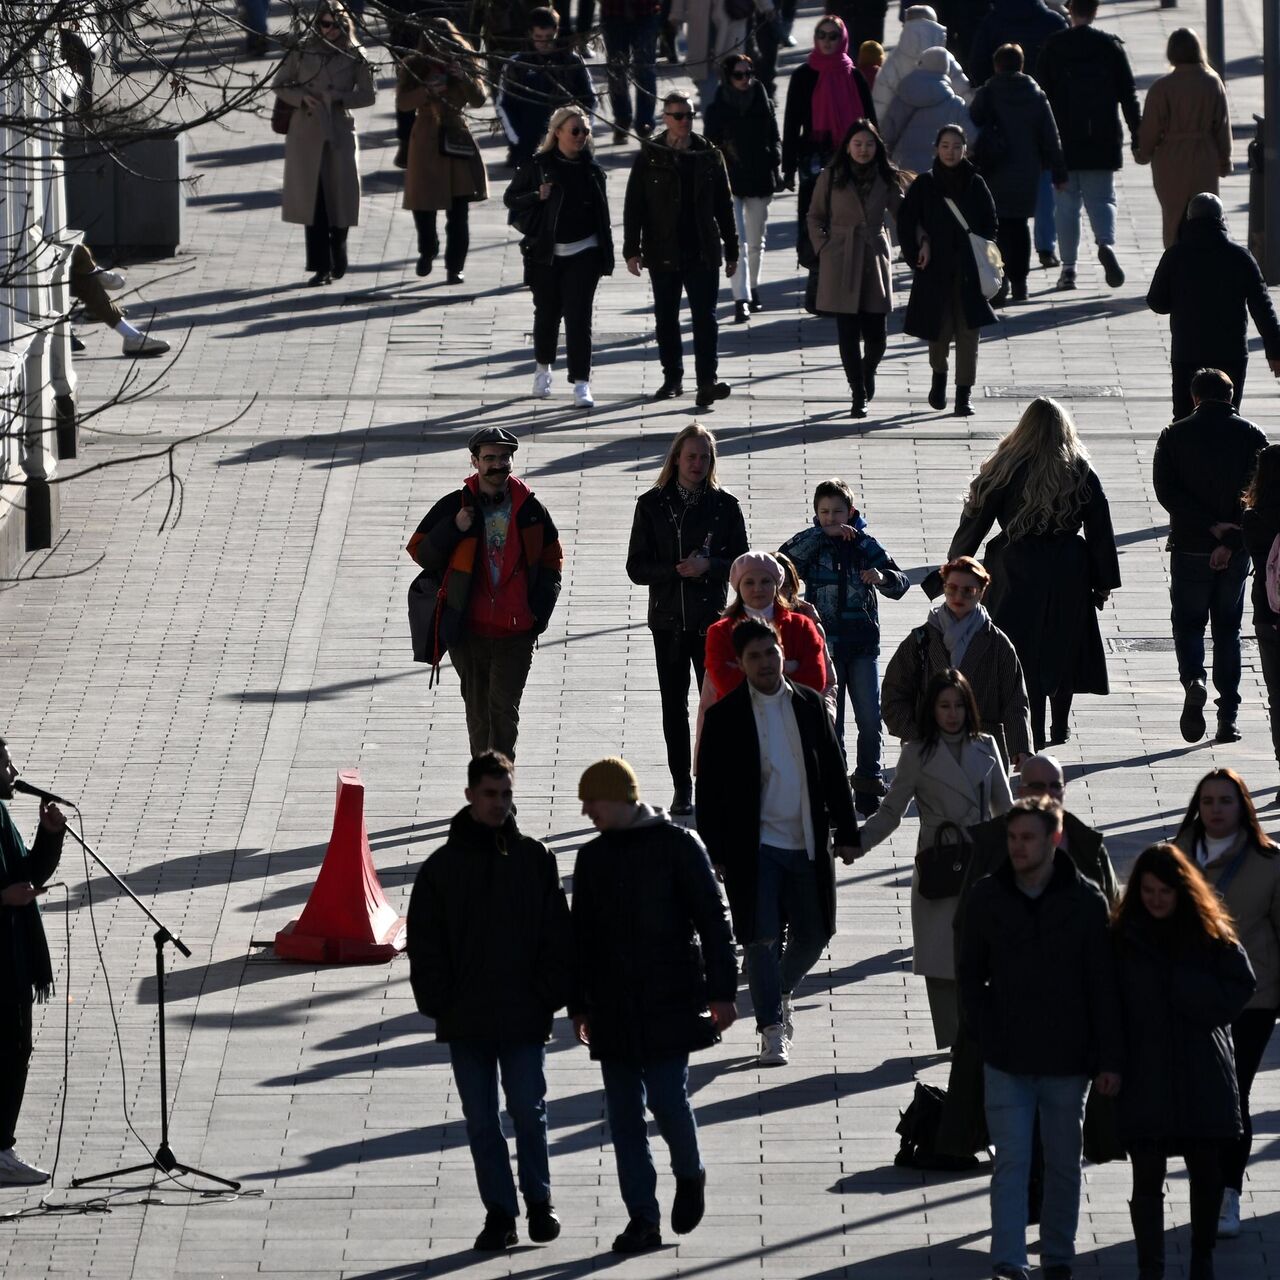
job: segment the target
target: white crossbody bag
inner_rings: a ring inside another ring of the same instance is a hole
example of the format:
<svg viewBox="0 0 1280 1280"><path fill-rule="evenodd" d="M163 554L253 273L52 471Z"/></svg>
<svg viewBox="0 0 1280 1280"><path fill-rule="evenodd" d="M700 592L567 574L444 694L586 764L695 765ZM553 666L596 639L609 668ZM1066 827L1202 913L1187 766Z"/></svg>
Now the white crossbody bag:
<svg viewBox="0 0 1280 1280"><path fill-rule="evenodd" d="M1003 258L995 242L987 239L971 231L958 206L950 197L944 197L946 204L968 237L977 269L980 288L984 298L990 300L998 293L1003 280L1004 270Z"/></svg>

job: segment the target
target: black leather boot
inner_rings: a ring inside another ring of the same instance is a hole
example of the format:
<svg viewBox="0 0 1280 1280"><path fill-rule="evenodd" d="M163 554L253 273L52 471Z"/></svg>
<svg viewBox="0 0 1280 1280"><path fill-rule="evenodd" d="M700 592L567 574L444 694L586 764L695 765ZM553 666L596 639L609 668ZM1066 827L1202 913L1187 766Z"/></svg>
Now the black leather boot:
<svg viewBox="0 0 1280 1280"><path fill-rule="evenodd" d="M952 416L972 416L974 412L970 403L971 387L967 386L957 386L955 405Z"/></svg>
<svg viewBox="0 0 1280 1280"><path fill-rule="evenodd" d="M928 398L929 405L936 410L941 410L945 408L948 376L948 370L945 368L940 371L935 370L932 375L931 389Z"/></svg>
<svg viewBox="0 0 1280 1280"><path fill-rule="evenodd" d="M1163 1280L1165 1273L1165 1256L1163 1210L1163 1196L1136 1196L1129 1202L1130 1214L1138 1260L1138 1280Z"/></svg>

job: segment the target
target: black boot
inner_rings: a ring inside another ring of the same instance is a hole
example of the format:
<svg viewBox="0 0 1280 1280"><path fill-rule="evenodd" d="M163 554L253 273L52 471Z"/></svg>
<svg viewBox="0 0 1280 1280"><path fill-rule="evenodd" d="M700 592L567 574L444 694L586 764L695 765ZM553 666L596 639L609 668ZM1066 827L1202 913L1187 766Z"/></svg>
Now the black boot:
<svg viewBox="0 0 1280 1280"><path fill-rule="evenodd" d="M529 1237L534 1243L548 1243L559 1237L561 1230L561 1223L550 1200L538 1203L526 1203Z"/></svg>
<svg viewBox="0 0 1280 1280"><path fill-rule="evenodd" d="M1130 1214L1138 1260L1138 1280L1163 1280L1165 1273L1165 1257L1163 1211L1163 1195L1150 1196L1136 1196L1129 1202Z"/></svg>
<svg viewBox="0 0 1280 1280"><path fill-rule="evenodd" d="M958 385L956 389L956 398L953 416L972 416L974 412L970 403L971 387Z"/></svg>
<svg viewBox="0 0 1280 1280"><path fill-rule="evenodd" d="M864 359L863 372L863 381L866 403L874 401L876 386L876 374L879 363L870 363Z"/></svg>
<svg viewBox="0 0 1280 1280"><path fill-rule="evenodd" d="M932 375L931 389L927 401L934 410L941 410L945 408L948 376L948 370L945 368L939 371L935 370Z"/></svg>
<svg viewBox="0 0 1280 1280"><path fill-rule="evenodd" d="M1220 1177L1198 1186L1194 1181L1190 1187L1191 1251L1188 1280L1214 1280L1213 1253L1217 1238L1217 1225L1222 1197L1222 1183Z"/></svg>

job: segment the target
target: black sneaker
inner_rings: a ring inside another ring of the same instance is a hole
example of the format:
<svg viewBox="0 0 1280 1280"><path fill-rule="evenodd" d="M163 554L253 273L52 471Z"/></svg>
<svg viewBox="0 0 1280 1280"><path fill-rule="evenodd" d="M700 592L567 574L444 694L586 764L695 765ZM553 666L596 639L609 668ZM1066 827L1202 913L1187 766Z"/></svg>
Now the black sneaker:
<svg viewBox="0 0 1280 1280"><path fill-rule="evenodd" d="M705 1170L696 1177L676 1178L676 1191L671 1213L671 1227L676 1234L686 1234L692 1232L702 1220L705 1209L705 1183L706 1179Z"/></svg>
<svg viewBox="0 0 1280 1280"><path fill-rule="evenodd" d="M653 395L653 400L658 401L682 396L684 390L681 376L666 377L658 390Z"/></svg>
<svg viewBox="0 0 1280 1280"><path fill-rule="evenodd" d="M751 290L749 307L752 312L758 312L764 309L764 305L760 297L758 290Z"/></svg>
<svg viewBox="0 0 1280 1280"><path fill-rule="evenodd" d="M555 1240L561 1232L561 1223L550 1200L542 1203L527 1204L526 1208L528 1223L529 1240L536 1243L548 1243Z"/></svg>
<svg viewBox="0 0 1280 1280"><path fill-rule="evenodd" d="M1044 269L1053 269L1058 267L1062 264L1054 251L1040 251L1038 255L1040 266Z"/></svg>
<svg viewBox="0 0 1280 1280"><path fill-rule="evenodd" d="M1198 741L1204 737L1206 730L1204 708L1207 702L1207 689L1204 680L1194 680L1186 686L1179 727L1183 739L1189 743Z"/></svg>
<svg viewBox="0 0 1280 1280"><path fill-rule="evenodd" d="M643 139L651 137L654 131L654 125L650 123L636 125L636 131L639 137Z"/></svg>
<svg viewBox="0 0 1280 1280"><path fill-rule="evenodd" d="M612 132L612 142L616 145L621 145L626 143L628 136L629 125L624 126L616 123Z"/></svg>
<svg viewBox="0 0 1280 1280"><path fill-rule="evenodd" d="M632 1254L649 1251L662 1247L662 1240L659 1225L642 1219L632 1218L626 1228L613 1241L612 1250L617 1253Z"/></svg>
<svg viewBox="0 0 1280 1280"><path fill-rule="evenodd" d="M504 1214L491 1211L487 1214L484 1227L476 1239L473 1247L476 1251L489 1252L501 1252L516 1246L519 1242L514 1219Z"/></svg>
<svg viewBox="0 0 1280 1280"><path fill-rule="evenodd" d="M1072 290L1076 289L1076 272L1074 267L1064 267L1061 272L1055 287L1058 290Z"/></svg>
<svg viewBox="0 0 1280 1280"><path fill-rule="evenodd" d="M1098 258L1104 269L1105 281L1110 288L1117 288L1124 284L1126 277L1112 246L1099 246L1098 253Z"/></svg>
<svg viewBox="0 0 1280 1280"><path fill-rule="evenodd" d="M706 408L716 401L724 399L730 396L731 390L727 383L717 381L717 382L697 387L696 406L700 408Z"/></svg>

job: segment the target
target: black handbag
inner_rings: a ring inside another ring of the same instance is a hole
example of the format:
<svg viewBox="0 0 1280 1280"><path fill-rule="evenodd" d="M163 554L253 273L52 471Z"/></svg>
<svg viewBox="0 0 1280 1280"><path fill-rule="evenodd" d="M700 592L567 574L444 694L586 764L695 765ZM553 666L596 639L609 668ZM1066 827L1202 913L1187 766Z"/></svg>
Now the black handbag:
<svg viewBox="0 0 1280 1280"><path fill-rule="evenodd" d="M273 109L271 120L271 128L273 133L287 136L295 108L292 104L277 96Z"/></svg>
<svg viewBox="0 0 1280 1280"><path fill-rule="evenodd" d="M931 845L916 854L917 890L925 900L940 900L959 896L972 855L972 844L964 828L954 822L943 822L937 828Z"/></svg>
<svg viewBox="0 0 1280 1280"><path fill-rule="evenodd" d="M938 1132L948 1094L940 1088L917 1081L914 1088L913 1098L905 1112L900 1113L900 1120L894 1131L901 1137L900 1147L894 1158L894 1166L939 1171L963 1171L975 1168L979 1163L974 1155L955 1155L941 1152L938 1148Z"/></svg>
<svg viewBox="0 0 1280 1280"><path fill-rule="evenodd" d="M448 158L469 159L479 157L479 148L464 124L456 123L442 123L438 134L440 155Z"/></svg>
<svg viewBox="0 0 1280 1280"><path fill-rule="evenodd" d="M443 651L437 653L438 638L433 634L436 614L443 593L441 577L431 570L423 570L413 579L408 591L408 610L413 660L437 665L443 656Z"/></svg>

